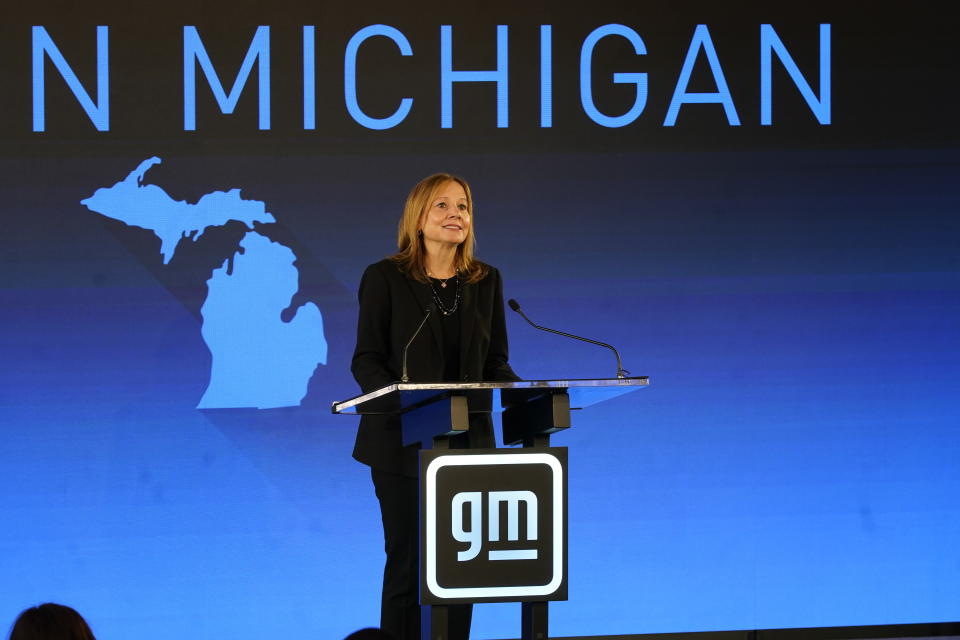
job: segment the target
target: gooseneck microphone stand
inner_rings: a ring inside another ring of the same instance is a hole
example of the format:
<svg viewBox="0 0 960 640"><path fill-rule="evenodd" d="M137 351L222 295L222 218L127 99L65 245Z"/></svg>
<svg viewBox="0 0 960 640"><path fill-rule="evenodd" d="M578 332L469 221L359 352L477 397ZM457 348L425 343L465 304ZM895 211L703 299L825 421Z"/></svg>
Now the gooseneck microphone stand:
<svg viewBox="0 0 960 640"><path fill-rule="evenodd" d="M617 378L624 379L629 375L629 371L623 370L621 359L619 353L612 345L602 342L556 330L540 326L532 322L521 309L519 303L513 298L508 301L508 306L526 320L532 326L537 329L570 338L605 347L613 351L617 361Z"/></svg>

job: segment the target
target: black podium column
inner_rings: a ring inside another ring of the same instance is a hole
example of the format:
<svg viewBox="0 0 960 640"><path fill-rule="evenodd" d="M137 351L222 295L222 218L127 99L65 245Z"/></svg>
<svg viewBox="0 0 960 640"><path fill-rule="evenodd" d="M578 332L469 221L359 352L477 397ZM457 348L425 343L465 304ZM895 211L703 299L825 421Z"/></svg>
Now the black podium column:
<svg viewBox="0 0 960 640"><path fill-rule="evenodd" d="M422 449L450 449L450 436L465 433L469 427L469 410L466 396L453 395L446 397L442 397L407 413L403 419L403 429L404 445L420 441ZM450 607L445 605L421 605L421 640L450 640Z"/></svg>

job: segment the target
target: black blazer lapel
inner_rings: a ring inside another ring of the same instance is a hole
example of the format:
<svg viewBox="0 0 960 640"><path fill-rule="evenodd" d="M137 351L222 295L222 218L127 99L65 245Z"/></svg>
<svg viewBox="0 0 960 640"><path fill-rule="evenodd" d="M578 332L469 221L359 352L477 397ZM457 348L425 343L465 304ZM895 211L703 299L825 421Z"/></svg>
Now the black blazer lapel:
<svg viewBox="0 0 960 640"><path fill-rule="evenodd" d="M474 338L473 334L476 321L476 288L477 284L463 284L461 289L460 308L460 377L462 381L469 372L468 367L470 363L469 351Z"/></svg>

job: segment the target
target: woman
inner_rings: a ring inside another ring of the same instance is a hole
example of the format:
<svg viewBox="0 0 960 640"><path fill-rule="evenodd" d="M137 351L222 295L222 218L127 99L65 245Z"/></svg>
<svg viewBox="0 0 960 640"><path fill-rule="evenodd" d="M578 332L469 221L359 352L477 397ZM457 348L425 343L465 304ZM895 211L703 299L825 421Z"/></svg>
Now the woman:
<svg viewBox="0 0 960 640"><path fill-rule="evenodd" d="M364 393L400 380L403 349L432 303L433 309L424 328L408 348L407 369L411 381L494 381L519 379L509 366L501 280L498 270L474 259L473 203L470 188L464 179L446 174L435 174L419 182L408 195L398 230L398 253L367 268L360 283L357 342L351 370ZM381 509L387 558L384 572L380 627L402 640L414 640L420 637L420 613L418 603L418 446L402 447L398 417L381 415L362 416L353 458L369 466ZM493 447L495 443L489 416L472 416L467 440L458 446ZM451 638L468 638L470 622L470 606L461 606L451 613Z"/></svg>

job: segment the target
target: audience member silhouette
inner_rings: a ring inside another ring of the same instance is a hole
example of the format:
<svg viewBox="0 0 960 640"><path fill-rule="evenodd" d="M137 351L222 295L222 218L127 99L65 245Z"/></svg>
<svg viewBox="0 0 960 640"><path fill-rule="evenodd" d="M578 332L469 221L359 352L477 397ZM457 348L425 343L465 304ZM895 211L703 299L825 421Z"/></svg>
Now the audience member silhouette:
<svg viewBox="0 0 960 640"><path fill-rule="evenodd" d="M67 606L51 603L47 603L24 610L15 621L9 636L9 640L96 640L85 620L77 611Z"/></svg>
<svg viewBox="0 0 960 640"><path fill-rule="evenodd" d="M378 628L364 628L350 634L345 640L394 640L394 636Z"/></svg>
<svg viewBox="0 0 960 640"><path fill-rule="evenodd" d="M87 623L77 611L67 606L51 603L47 603L24 610L15 621L9 636L9 640L96 640ZM364 628L350 634L345 640L395 640L392 635L378 628Z"/></svg>

